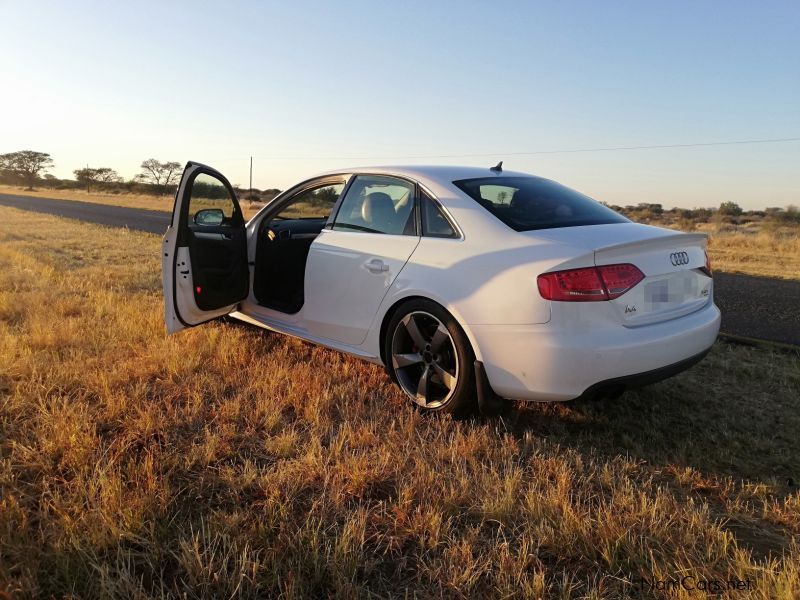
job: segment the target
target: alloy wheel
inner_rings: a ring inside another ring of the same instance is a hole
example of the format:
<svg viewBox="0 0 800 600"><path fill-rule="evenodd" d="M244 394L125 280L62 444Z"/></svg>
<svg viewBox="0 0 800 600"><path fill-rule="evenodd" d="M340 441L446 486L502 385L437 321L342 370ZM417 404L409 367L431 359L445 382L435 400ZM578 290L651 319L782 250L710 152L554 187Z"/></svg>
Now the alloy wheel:
<svg viewBox="0 0 800 600"><path fill-rule="evenodd" d="M459 363L454 341L446 327L438 318L424 311L413 311L404 316L398 323L393 333L391 348L391 360L393 369L401 388L416 403L426 409L437 408L445 404L453 395L458 381L459 373Z"/></svg>

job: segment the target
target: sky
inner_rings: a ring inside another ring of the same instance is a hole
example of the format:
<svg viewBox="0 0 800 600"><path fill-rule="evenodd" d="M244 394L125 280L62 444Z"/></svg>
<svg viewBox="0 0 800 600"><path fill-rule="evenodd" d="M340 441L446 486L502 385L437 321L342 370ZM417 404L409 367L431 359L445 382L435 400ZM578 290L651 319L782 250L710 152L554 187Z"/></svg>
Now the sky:
<svg viewBox="0 0 800 600"><path fill-rule="evenodd" d="M490 166L503 159L506 168L549 177L610 204L662 203L666 207L714 206L732 200L749 209L800 204L800 141L673 148L579 152L541 152L800 137L800 1L522 2L344 2L201 2L118 2L0 0L0 153L26 149L50 152L56 165L51 173L66 178L83 165L112 167L128 179L137 173L143 159L205 162L221 171L234 183L247 187L250 155L254 163L253 186L284 188L319 171L371 164L457 164Z"/></svg>

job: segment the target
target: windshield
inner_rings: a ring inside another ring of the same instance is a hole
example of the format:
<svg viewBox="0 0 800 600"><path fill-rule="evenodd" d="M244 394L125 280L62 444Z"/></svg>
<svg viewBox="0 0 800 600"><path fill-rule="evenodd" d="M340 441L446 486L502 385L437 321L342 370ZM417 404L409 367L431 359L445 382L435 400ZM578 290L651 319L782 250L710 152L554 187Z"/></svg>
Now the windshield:
<svg viewBox="0 0 800 600"><path fill-rule="evenodd" d="M454 181L455 185L511 228L518 231L577 226L630 222L628 219L589 197L550 180L536 177L489 177Z"/></svg>

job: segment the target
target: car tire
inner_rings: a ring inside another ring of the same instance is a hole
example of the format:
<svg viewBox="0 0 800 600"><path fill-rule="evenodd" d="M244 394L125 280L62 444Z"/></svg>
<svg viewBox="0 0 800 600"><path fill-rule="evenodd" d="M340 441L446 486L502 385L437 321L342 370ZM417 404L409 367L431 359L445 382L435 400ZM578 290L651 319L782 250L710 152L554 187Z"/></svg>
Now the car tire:
<svg viewBox="0 0 800 600"><path fill-rule="evenodd" d="M388 374L414 405L422 411L449 413L455 416L465 416L474 412L477 406L474 368L475 356L468 338L454 317L437 303L426 299L413 299L401 305L391 317L384 338L384 353Z"/></svg>

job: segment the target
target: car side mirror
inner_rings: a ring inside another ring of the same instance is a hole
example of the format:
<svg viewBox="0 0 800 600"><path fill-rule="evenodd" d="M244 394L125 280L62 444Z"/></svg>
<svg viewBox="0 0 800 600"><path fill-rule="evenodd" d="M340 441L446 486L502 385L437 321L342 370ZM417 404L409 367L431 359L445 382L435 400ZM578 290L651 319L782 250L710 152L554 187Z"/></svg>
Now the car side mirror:
<svg viewBox="0 0 800 600"><path fill-rule="evenodd" d="M224 214L222 210L218 208L214 208L210 209L203 209L194 214L194 223L203 226L218 226L222 224L224 220Z"/></svg>

